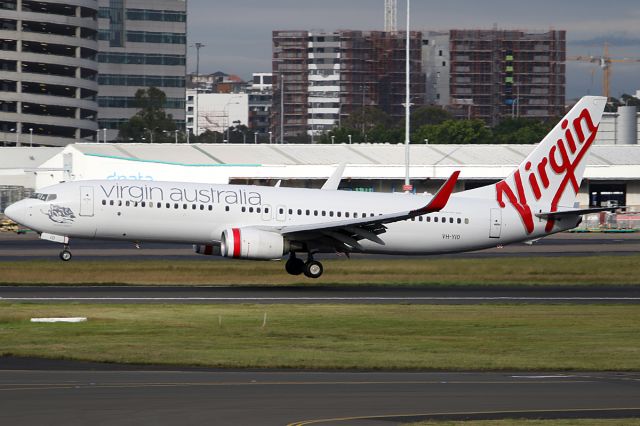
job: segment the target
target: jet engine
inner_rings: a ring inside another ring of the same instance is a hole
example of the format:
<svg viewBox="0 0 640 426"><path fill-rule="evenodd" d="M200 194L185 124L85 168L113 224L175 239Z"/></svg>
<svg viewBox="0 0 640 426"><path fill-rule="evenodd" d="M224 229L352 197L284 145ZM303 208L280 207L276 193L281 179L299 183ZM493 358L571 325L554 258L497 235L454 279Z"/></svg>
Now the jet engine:
<svg viewBox="0 0 640 426"><path fill-rule="evenodd" d="M221 254L225 257L260 260L269 260L282 258L283 254L289 251L288 242L278 233L247 228L233 228L223 231L221 238Z"/></svg>

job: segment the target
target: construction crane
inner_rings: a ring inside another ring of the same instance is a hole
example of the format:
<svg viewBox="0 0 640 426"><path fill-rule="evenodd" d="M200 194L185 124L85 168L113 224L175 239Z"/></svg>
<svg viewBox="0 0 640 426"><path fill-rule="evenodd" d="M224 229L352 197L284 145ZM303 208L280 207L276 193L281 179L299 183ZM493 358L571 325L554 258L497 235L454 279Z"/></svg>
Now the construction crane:
<svg viewBox="0 0 640 426"><path fill-rule="evenodd" d="M385 0L385 23L384 30L387 32L397 32L397 0Z"/></svg>
<svg viewBox="0 0 640 426"><path fill-rule="evenodd" d="M568 60L595 63L602 69L603 75L603 81L602 85L603 91L603 96L607 97L607 100L610 96L610 85L612 70L612 63L621 63L640 62L640 58L613 58L609 56L609 47L608 43L604 43L603 53L600 57L590 56L581 56L569 57Z"/></svg>

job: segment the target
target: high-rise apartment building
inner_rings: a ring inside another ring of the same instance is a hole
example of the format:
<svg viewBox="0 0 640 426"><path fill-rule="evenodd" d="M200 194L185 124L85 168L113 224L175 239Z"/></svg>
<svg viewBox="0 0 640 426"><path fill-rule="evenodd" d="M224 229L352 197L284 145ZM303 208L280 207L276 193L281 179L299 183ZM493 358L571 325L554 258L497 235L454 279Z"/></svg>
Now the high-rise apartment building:
<svg viewBox="0 0 640 426"><path fill-rule="evenodd" d="M294 139L299 142L310 136L313 142L315 137L340 125L341 120L370 106L375 106L397 118L405 115L405 32L351 31L344 30L329 33L301 31L273 31L273 66L274 88L271 127L277 141ZM421 64L421 44L422 36L420 32L412 32L410 44L412 104L421 105L424 100L424 77Z"/></svg>
<svg viewBox="0 0 640 426"><path fill-rule="evenodd" d="M98 89L96 80L97 66L95 59L97 51L97 0L54 1L0 0L0 134L5 144L26 144L60 146L95 137L97 108L95 97Z"/></svg>
<svg viewBox="0 0 640 426"><path fill-rule="evenodd" d="M106 138L111 141L117 137L119 127L137 112L134 96L137 90L152 86L160 89L167 95L165 109L178 123L179 127L184 128L185 114L186 37L186 25L187 13L185 0L99 0L99 51L98 58L99 66L98 121L99 127L108 129Z"/></svg>
<svg viewBox="0 0 640 426"><path fill-rule="evenodd" d="M450 104L454 105L458 104L462 108L454 109L459 115L482 119L491 125L495 125L504 117L514 116L543 119L561 116L564 112L566 77L566 31L531 32L493 29L495 30L453 30L449 31L450 73Z"/></svg>

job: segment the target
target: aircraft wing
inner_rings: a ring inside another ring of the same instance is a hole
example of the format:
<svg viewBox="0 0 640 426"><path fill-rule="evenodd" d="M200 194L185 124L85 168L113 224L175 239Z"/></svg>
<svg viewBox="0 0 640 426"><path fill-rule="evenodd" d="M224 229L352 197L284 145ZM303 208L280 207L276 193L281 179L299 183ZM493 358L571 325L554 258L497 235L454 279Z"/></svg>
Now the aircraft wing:
<svg viewBox="0 0 640 426"><path fill-rule="evenodd" d="M272 231L275 230L292 240L309 242L314 241L335 246L340 251L348 252L361 249L359 240L366 239L384 246L384 241L377 236L387 231L386 224L405 220L422 215L442 210L446 205L455 186L460 172L456 171L448 179L429 202L424 206L414 210L400 212L360 218L347 219L338 221L299 225L284 226L268 229Z"/></svg>

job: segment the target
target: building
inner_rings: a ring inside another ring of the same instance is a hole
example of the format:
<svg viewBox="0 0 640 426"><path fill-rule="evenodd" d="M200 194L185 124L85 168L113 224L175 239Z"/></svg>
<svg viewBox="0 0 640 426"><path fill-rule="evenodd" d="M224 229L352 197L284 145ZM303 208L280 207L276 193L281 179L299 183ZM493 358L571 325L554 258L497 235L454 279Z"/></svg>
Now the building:
<svg viewBox="0 0 640 426"><path fill-rule="evenodd" d="M271 111L273 100L273 81L272 73L254 73L251 84L247 88L249 96L249 111L248 126L250 130L260 135L267 135L271 129Z"/></svg>
<svg viewBox="0 0 640 426"><path fill-rule="evenodd" d="M397 32L342 30L328 33L312 31L273 31L273 60L274 94L272 114L272 131L278 141L314 141L315 137L339 125L342 120L355 113L360 113L370 106L376 106L397 119L405 115L405 33ZM410 45L412 104L419 105L424 104L424 80L421 63L421 51L422 33L412 32Z"/></svg>
<svg viewBox="0 0 640 426"><path fill-rule="evenodd" d="M600 123L595 143L605 145L612 145L616 144L625 145L636 145L640 139L640 115L637 111L637 107L633 106L619 106L617 112L605 112Z"/></svg>
<svg viewBox="0 0 640 426"><path fill-rule="evenodd" d="M432 105L450 106L450 69L449 32L428 31L423 33L422 48L422 64L425 75L425 100L427 104Z"/></svg>
<svg viewBox="0 0 640 426"><path fill-rule="evenodd" d="M449 31L450 67L450 105L464 105L457 109L456 115L482 119L490 125L495 125L504 117L514 116L541 119L548 119L564 115L566 75L566 31L528 32L512 30L494 30L453 30Z"/></svg>
<svg viewBox="0 0 640 426"><path fill-rule="evenodd" d="M162 90L166 95L165 111L177 121L179 128L184 126L185 117L186 33L186 23L187 13L185 0L99 0L99 50L98 59L99 65L98 122L101 129L107 128L107 140L115 140L120 126L138 111L135 105L135 94L138 89L143 89L153 86Z"/></svg>
<svg viewBox="0 0 640 426"><path fill-rule="evenodd" d="M97 35L97 0L52 1L2 0L0 4L0 133L3 144L26 144L60 146L84 140L92 140L97 132L96 117L98 109L95 98L98 88L96 79L98 68L95 59L98 50Z"/></svg>
<svg viewBox="0 0 640 426"><path fill-rule="evenodd" d="M238 125L248 126L249 120L249 95L246 93L205 93L192 88L187 91L187 131L192 134L199 135L208 130L213 132L224 133L231 127Z"/></svg>

